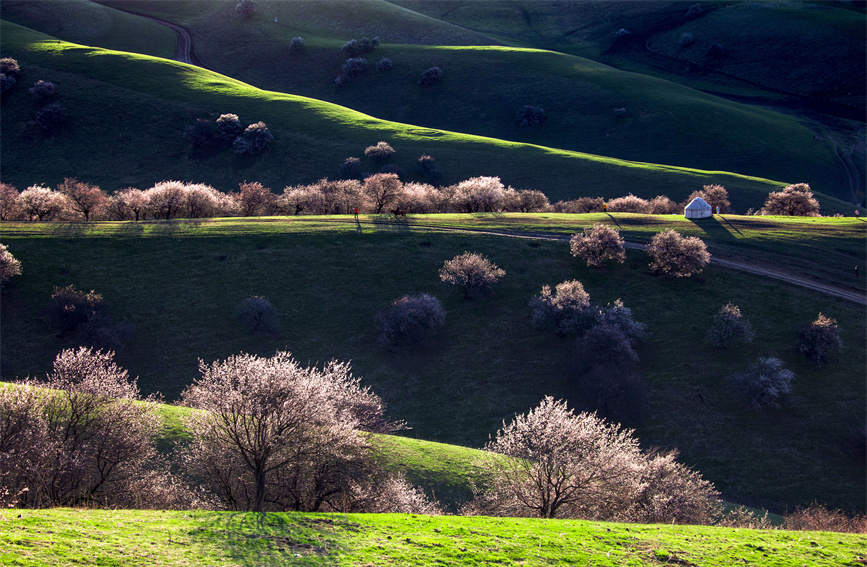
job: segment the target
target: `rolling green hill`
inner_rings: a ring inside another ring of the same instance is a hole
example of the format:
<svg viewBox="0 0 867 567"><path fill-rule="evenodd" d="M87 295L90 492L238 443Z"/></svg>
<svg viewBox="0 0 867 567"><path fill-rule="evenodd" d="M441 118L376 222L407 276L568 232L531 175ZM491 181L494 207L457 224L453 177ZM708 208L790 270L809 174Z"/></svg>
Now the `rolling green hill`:
<svg viewBox="0 0 867 567"><path fill-rule="evenodd" d="M849 269L863 258L864 223L855 219L790 219L726 217L731 224L691 223L675 217L608 215L458 215L413 218L407 223L365 217L360 232L349 217L306 217L162 222L67 224L3 223L3 242L22 263L23 273L4 287L2 299L3 379L43 375L64 343L55 337L43 314L54 285L72 285L103 294L115 320L131 324L135 335L119 353L119 363L139 378L141 388L174 397L198 375L197 360L214 361L242 351L270 356L278 349L291 351L301 362L316 364L333 358L352 361L353 370L387 402L389 415L412 426L407 436L479 448L505 420L536 405L545 394L567 399L577 409L598 410L578 387L571 361L571 342L532 329L527 301L545 285L578 278L596 303L605 304L619 298L649 327L650 336L640 352L649 393L649 416L622 414L645 446L679 447L684 462L699 469L731 501L783 511L814 500L858 511L863 503L865 466L851 442L864 418L865 323L862 306L772 281L711 266L701 276L683 281L652 276L643 252L630 252L625 266L592 271L572 259L564 242L509 238L481 233L438 233L427 224L493 228L518 223L524 231L566 233L606 218L619 224L631 240L640 240L667 225L707 238L712 252L729 257L744 253L752 262L765 258L764 267L797 266L798 273L864 290ZM401 294L427 291L441 298L447 312L446 332L429 346L396 354L376 347L373 318L377 310ZM742 403L727 378L762 355L777 355L797 374L793 396L780 411L757 412ZM466 250L483 252L508 273L492 297L468 302L442 288L436 273L443 261ZM839 321L845 346L826 368L815 367L794 349L797 328L815 319L819 311ZM720 352L704 343L705 332L717 310L728 302L738 305L757 331L756 341L743 347ZM236 304L250 295L263 295L277 308L282 330L278 336L249 336L231 317ZM809 230L812 239L797 238Z"/></svg>
<svg viewBox="0 0 867 567"><path fill-rule="evenodd" d="M647 75L628 73L580 57L547 51L479 46L486 38L452 38L453 25L427 18L380 0L347 3L318 1L314 8L305 3L259 2L254 17L243 21L233 14L234 1L199 3L197 11L172 9L161 3L138 1L129 7L187 24L193 36L199 56L207 67L264 89L306 96L339 104L386 120L637 161L734 172L788 182L807 182L817 190L847 199L851 198L846 169L839 161L832 142L820 125L806 119L729 101ZM371 71L349 85L338 87L333 83L345 58L338 49L347 39L378 35L384 44L367 56L372 65L383 56L391 59L395 67L387 73ZM543 125L524 129L515 124L515 112L524 104L542 105L549 118ZM436 89L420 89L416 83L421 71L435 64L443 69L445 79ZM449 14L475 9L501 23L497 2L457 5ZM291 37L303 35L308 49L302 54L292 54L288 47ZM540 35L556 24L541 15L551 3L541 3L533 18L542 20ZM442 47L471 40L475 47ZM626 108L626 115L617 118L614 108ZM548 7L547 18L560 13ZM111 4L126 8L128 3Z"/></svg>
<svg viewBox="0 0 867 567"><path fill-rule="evenodd" d="M111 191L127 186L145 188L161 180L174 179L208 183L228 192L245 180L258 181L275 190L332 175L346 156L361 155L364 148L383 139L397 150L395 163L413 172L418 155L433 154L448 183L479 175L495 175L514 187L541 189L552 201L585 195L620 196L630 192L648 197L664 193L679 201L704 184L719 183L727 187L737 208L760 207L770 190L777 190L782 183L723 172L713 172L620 160L379 120L344 107L304 97L260 90L210 71L161 59L69 44L4 21L2 32L3 53L16 56L23 67L23 83L42 78L57 83L61 101L70 109L70 123L58 136L44 137L32 121L35 107L22 88L3 95L3 180L23 188L35 183L57 184L66 176L75 176ZM264 120L276 137L266 154L256 159L238 157L227 151L204 157L193 156L182 136L184 129L198 118L214 118L225 112L235 112L246 122ZM850 212L850 205L818 193L825 213ZM106 129L102 118L111 120L112 129Z"/></svg>
<svg viewBox="0 0 867 567"><path fill-rule="evenodd" d="M851 200L854 168L861 167L858 152L842 161L836 148L847 143L814 121L729 101L650 76L624 72L580 57L547 51L478 46L496 41L384 1L294 3L262 1L252 19L243 21L234 14L234 1L186 3L137 1L108 4L157 15L189 26L198 54L207 67L261 88L329 101L385 120L636 161L740 173L787 182L808 182L815 190ZM384 45L368 56L372 62L388 56L396 66L388 73L369 72L353 83L338 88L333 82L345 57L338 50L347 38L380 35ZM545 108L549 118L544 124L529 128L515 126L515 112L524 104L537 104ZM434 64L445 70L445 82L433 89L421 89L415 84L421 71ZM11 18L44 31L57 29L50 19L40 26L37 18L21 16L20 3L5 9ZM305 36L307 50L302 54L289 53L288 40L297 35ZM533 18L542 22L544 31L554 26L541 7ZM68 10L79 4L98 9L80 0L68 0L62 5ZM360 154L369 142L337 159ZM99 9L117 18L118 11L100 5ZM315 175L333 175L335 164ZM51 15L54 4L46 2L42 12ZM618 118L612 109L624 108L627 112ZM442 47L469 44L475 47ZM489 8L496 14L496 2ZM134 41L128 49L136 52Z"/></svg>

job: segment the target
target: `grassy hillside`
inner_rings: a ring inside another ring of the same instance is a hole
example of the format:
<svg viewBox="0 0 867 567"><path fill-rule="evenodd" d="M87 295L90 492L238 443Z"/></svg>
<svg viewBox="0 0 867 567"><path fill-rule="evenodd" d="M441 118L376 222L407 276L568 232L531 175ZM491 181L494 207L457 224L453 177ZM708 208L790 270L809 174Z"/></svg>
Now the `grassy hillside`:
<svg viewBox="0 0 867 567"><path fill-rule="evenodd" d="M650 197L663 193L680 200L706 183L725 184L740 208L760 207L769 190L776 190L781 183L746 176L625 161L378 120L343 107L303 97L259 90L227 77L190 66L159 59L68 44L7 22L2 27L3 53L17 58L23 67L23 83L43 77L57 84L61 99L70 111L70 125L58 136L44 138L31 120L36 109L22 88L5 95L2 107L4 130L2 144L4 181L23 187L40 182L54 184L71 175L111 190L131 185L144 188L163 179L178 179L208 183L224 191L234 190L243 180L259 181L279 192L286 185L308 182L334 174L345 157L362 155L363 148L385 139L397 150L395 163L413 172L418 155L433 154L448 183L479 175L495 175L516 188L538 188L554 200L586 195L620 196L629 192ZM257 159L237 157L227 151L208 156L193 156L182 136L185 127L199 118L214 118L225 112L236 112L244 122L265 121L276 138L267 152ZM845 203L820 195L825 213L851 210ZM100 116L112 116L112 129L104 129Z"/></svg>
<svg viewBox="0 0 867 567"><path fill-rule="evenodd" d="M552 565L618 565L651 566L670 564L728 566L742 561L757 565L809 565L818 567L862 564L867 537L860 535L817 532L759 531L688 526L617 524L580 521L469 517L436 517L389 514L348 515L328 514L135 511L53 509L0 512L0 561L9 565L34 567L48 565L111 564L159 566L180 565L376 565L389 564L412 565L458 564L465 565L518 564L531 566Z"/></svg>
<svg viewBox="0 0 867 567"><path fill-rule="evenodd" d="M250 20L241 20L232 13L235 2L201 3L198 13L173 13L161 3L139 2L134 7L189 25L198 53L207 67L261 88L326 100L387 120L639 161L742 173L776 180L809 182L815 189L847 198L846 176L832 145L814 124L812 130L796 117L729 101L650 76L628 73L582 58L555 52L509 48L478 47L442 48L450 41L416 14L379 0L356 3L322 2L313 3L261 2ZM372 65L383 56L391 59L395 68L386 73L371 71L349 85L338 87L333 83L345 58L338 49L347 39L379 35L384 44L367 57ZM549 117L545 124L528 128L515 125L515 112L524 104L542 105ZM444 70L445 81L434 89L420 89L416 83L421 71L435 64ZM304 54L292 54L288 47L291 37L303 35L308 46ZM485 3L476 3L476 10L500 15ZM626 108L626 116L616 117L613 108Z"/></svg>
<svg viewBox="0 0 867 567"><path fill-rule="evenodd" d="M197 375L197 361L221 359L241 351L271 356L277 348L291 351L300 362L319 363L332 359L352 360L354 371L386 401L390 416L410 423L409 436L479 448L505 420L536 405L545 394L567 398L577 409L595 409L578 388L570 360L570 343L530 328L527 302L543 285L578 278L598 304L621 298L652 333L640 354L650 394L648 419L632 421L644 446L680 447L684 460L717 484L728 500L780 510L815 500L856 510L864 500L864 462L850 448L850 439L864 419L865 324L862 306L711 266L699 277L683 281L651 276L644 253L630 251L626 265L592 272L572 259L565 243L500 237L476 233L437 233L425 228L435 217L360 225L317 217L287 219L234 219L184 222L63 224L4 223L3 240L25 271L4 288L2 306L3 378L43 374L64 343L55 338L42 315L54 286L71 284L103 294L116 321L130 322L136 333L118 357L147 391L159 390L172 399ZM670 220L674 227L688 225L732 254L740 247L754 259L765 249L770 262L795 263L799 270L824 262L822 277L841 286L854 257L863 257L864 224L854 219L815 219L810 243L796 243L801 226L765 219L731 219L740 237L726 236L721 226ZM380 307L404 293L432 292L442 299L447 312L446 332L430 346L395 354L376 348L373 316ZM781 411L755 412L737 398L726 378L760 356L779 355L797 375L794 395ZM442 288L436 274L443 261L465 250L481 251L506 270L507 275L493 297L468 302ZM845 346L826 368L814 367L793 349L797 329L821 312L839 321ZM739 306L758 332L753 345L720 352L704 344L704 335L716 311L729 300ZM250 295L263 295L277 308L283 332L273 337L247 335L231 316L235 305ZM467 226L500 226L512 219L526 230L571 230L546 216L482 215L465 217ZM667 219L613 214L630 238L638 239ZM575 231L602 215L563 217ZM461 224L453 215L442 222Z"/></svg>
<svg viewBox="0 0 867 567"><path fill-rule="evenodd" d="M116 10L110 9L88 0L53 0L49 1L31 0L4 0L0 10L0 18L25 26L38 29L44 33L73 42L109 49L135 52L169 59L173 55L177 42L175 33L166 27L151 21Z"/></svg>

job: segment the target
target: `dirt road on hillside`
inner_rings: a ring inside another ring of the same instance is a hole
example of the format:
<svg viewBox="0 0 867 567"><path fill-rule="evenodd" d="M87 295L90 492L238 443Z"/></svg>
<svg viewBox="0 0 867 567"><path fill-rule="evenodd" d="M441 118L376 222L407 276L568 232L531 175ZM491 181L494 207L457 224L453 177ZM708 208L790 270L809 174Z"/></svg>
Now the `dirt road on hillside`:
<svg viewBox="0 0 867 567"><path fill-rule="evenodd" d="M777 280L863 305L867 305L867 295L851 290L844 289L803 278L775 270L771 270L753 265L717 257L712 255L710 263L715 265ZM569 242L571 236L552 235L548 234L505 231L498 231L479 229L459 229L420 224L413 224L408 226L442 232L465 232L515 238ZM634 242L625 242L625 248L640 250L645 249L645 244ZM393 222L376 220L372 224L381 225L394 224ZM403 225L407 221L398 221L397 225ZM355 222L348 219L345 221L339 220L335 222Z"/></svg>
<svg viewBox="0 0 867 567"><path fill-rule="evenodd" d="M189 32L183 27L173 23L146 15L118 8L117 9L149 20L170 28L177 34L177 46L173 59L185 63L191 64L197 66L204 67L198 58L193 47L192 38Z"/></svg>

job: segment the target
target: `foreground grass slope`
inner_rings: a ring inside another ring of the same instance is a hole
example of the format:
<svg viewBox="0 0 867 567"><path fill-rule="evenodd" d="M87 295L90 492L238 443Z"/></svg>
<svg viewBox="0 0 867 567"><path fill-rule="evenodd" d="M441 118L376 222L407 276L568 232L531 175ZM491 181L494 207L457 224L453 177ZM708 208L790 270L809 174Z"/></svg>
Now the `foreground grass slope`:
<svg viewBox="0 0 867 567"><path fill-rule="evenodd" d="M650 337L640 353L650 394L648 419L632 421L644 446L679 447L684 460L714 482L728 500L782 511L815 501L863 512L865 467L852 442L864 414L865 325L862 306L771 281L714 267L687 281L651 276L644 253L630 251L626 265L591 271L570 257L566 243L474 233L440 233L426 226L439 220L435 216L400 222L365 217L358 227L350 218L306 217L134 223L54 224L3 223L3 242L22 263L23 273L4 288L2 305L3 379L43 375L64 343L55 338L43 314L54 285L72 285L103 294L116 321L130 322L136 334L119 353L119 363L139 377L141 387L173 398L198 375L197 360L214 361L242 351L270 356L276 349L290 350L300 362L315 364L334 358L352 361L354 370L387 402L389 416L409 422L408 436L479 448L504 421L535 406L544 395L566 398L577 409L596 410L578 387L571 361L571 342L531 329L527 301L545 285L575 278L583 282L593 301L603 305L620 297L640 321L649 324ZM804 271L823 263L816 275L837 285L864 290L863 278L855 281L850 262L863 257L864 224L858 219L832 219L781 220L731 217L732 233L717 218L705 223L636 215L579 215L568 217L545 215L442 216L442 223L467 227L520 225L525 232L567 233L603 219L620 224L631 240L644 238L668 224L721 245L730 255L744 249L754 261L791 263ZM448 314L443 336L428 346L393 354L375 346L375 311L399 295L424 291L440 296ZM737 397L727 378L764 354L780 356L797 375L793 396L780 411L755 412ZM508 272L493 297L468 302L442 288L436 273L444 261L466 250L482 252ZM815 319L819 311L838 320L845 345L826 368L815 367L794 350L797 328ZM704 344L704 335L716 311L730 301L739 306L758 332L754 344L722 352ZM275 306L283 329L278 336L249 336L231 317L236 304L250 295L263 295ZM807 227L813 240L797 238Z"/></svg>
<svg viewBox="0 0 867 567"><path fill-rule="evenodd" d="M766 531L688 526L617 524L581 521L472 517L438 517L385 514L354 515L322 514L83 510L59 509L0 511L0 563L31 567L86 564L135 566L218 565L256 566L263 565L482 565L501 564L544 565L621 565L650 566L676 564L726 567L741 562L758 565L834 567L863 565L867 537L861 535L815 532Z"/></svg>
<svg viewBox="0 0 867 567"><path fill-rule="evenodd" d="M4 181L24 187L39 182L54 184L71 175L111 190L131 185L142 188L168 178L208 183L224 191L234 190L240 181L259 181L278 192L286 185L308 182L334 174L342 160L381 140L387 140L398 152L395 162L412 172L421 153L433 154L448 183L479 175L495 175L517 188L537 188L554 200L586 195L620 196L629 192L650 197L663 193L680 200L706 183L723 183L743 207L759 207L770 190L778 189L782 183L723 172L712 172L625 161L378 120L343 107L308 98L259 90L227 77L187 65L149 57L85 47L58 41L11 23L2 24L3 53L17 58L24 69L23 83L41 78L55 82L71 116L69 126L58 136L44 138L32 122L34 107L23 88L6 95L2 106L4 129L2 144ZM209 156L193 156L182 136L184 129L198 118L215 118L223 112L236 112L244 122L265 121L276 138L267 152L257 159L237 157L227 151ZM843 202L819 194L826 212L850 210ZM100 116L112 116L112 129L104 129Z"/></svg>
<svg viewBox="0 0 867 567"><path fill-rule="evenodd" d="M843 187L847 177L831 145L817 125L798 117L733 102L651 76L624 72L574 55L531 49L483 46L449 46L449 35L433 29L415 13L380 0L354 3L326 2L315 3L259 2L254 16L246 21L233 14L234 2L200 3L198 11L173 13L164 3L138 2L132 7L189 25L199 55L207 67L264 89L302 95L339 104L386 120L638 161L735 172L788 182L807 181L817 190L849 198ZM367 57L372 65L384 56L395 64L389 73L370 71L348 85L338 87L333 83L346 57L338 49L347 39L378 35L383 44ZM524 104L542 105L549 118L544 124L528 128L515 125L515 112ZM444 82L433 89L422 89L416 84L421 71L435 64L444 70ZM289 51L289 40L298 35L305 37L306 51L300 54ZM476 9L500 17L498 7L476 2ZM624 116L615 115L613 108L626 108ZM455 11L461 12L466 6L454 4ZM440 26L451 30L451 24L440 22Z"/></svg>

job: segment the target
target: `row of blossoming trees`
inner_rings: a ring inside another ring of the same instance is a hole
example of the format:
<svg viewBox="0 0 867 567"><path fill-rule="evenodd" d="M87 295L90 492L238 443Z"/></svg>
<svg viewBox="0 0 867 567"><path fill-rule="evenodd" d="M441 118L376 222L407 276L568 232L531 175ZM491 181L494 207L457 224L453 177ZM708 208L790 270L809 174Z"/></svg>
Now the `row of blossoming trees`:
<svg viewBox="0 0 867 567"><path fill-rule="evenodd" d="M587 197L551 204L546 196L538 190L518 190L504 186L498 177L475 177L453 185L437 187L426 183L404 182L394 173L378 173L361 180L321 180L313 184L286 187L280 195L256 182L242 182L237 192L224 193L206 184L164 181L144 190L129 187L110 194L95 185L69 177L54 189L36 184L22 191L8 184L0 183L0 220L129 220L308 214L349 214L357 210L362 213L379 214L395 211L410 213L543 212L586 213L603 211L654 214L672 214L682 212L684 205L696 197L701 197L725 214L731 207L726 189L718 185L708 185L695 192L682 204L662 195L649 200L630 195L609 200ZM805 216L819 215L819 206L806 184L798 184L770 194L762 213Z"/></svg>

